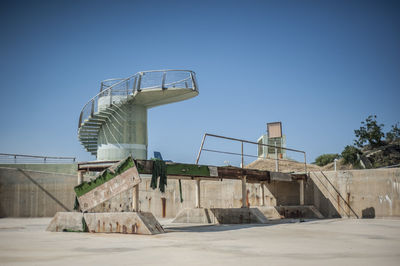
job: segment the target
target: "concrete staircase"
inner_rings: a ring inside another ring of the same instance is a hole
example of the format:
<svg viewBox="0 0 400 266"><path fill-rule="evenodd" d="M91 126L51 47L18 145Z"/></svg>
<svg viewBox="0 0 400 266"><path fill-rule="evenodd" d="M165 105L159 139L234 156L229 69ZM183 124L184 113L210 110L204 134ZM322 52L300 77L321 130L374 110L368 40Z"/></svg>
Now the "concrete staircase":
<svg viewBox="0 0 400 266"><path fill-rule="evenodd" d="M78 139L87 151L96 156L98 160L120 160L131 154L137 159L146 159L147 155L147 109L162 105L189 99L198 95L198 87L194 72L189 70L157 70L155 71L143 71L125 79L115 79L103 81L99 93L86 103L80 114L78 129Z"/></svg>

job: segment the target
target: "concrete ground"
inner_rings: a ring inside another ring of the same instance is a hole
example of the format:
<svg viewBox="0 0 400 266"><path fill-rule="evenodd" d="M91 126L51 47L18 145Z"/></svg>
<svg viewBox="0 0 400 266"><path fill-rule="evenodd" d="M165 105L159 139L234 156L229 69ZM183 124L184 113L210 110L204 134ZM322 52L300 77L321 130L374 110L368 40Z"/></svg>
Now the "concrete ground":
<svg viewBox="0 0 400 266"><path fill-rule="evenodd" d="M283 224L257 225L222 225L202 226L172 225L169 220L160 221L168 229L166 234L150 236L135 235L78 233L53 233L44 231L51 218L5 218L0 220L0 265L163 265L329 265L400 265L400 220L365 219L361 220L344 219L326 220L317 220L305 222L291 222Z"/></svg>

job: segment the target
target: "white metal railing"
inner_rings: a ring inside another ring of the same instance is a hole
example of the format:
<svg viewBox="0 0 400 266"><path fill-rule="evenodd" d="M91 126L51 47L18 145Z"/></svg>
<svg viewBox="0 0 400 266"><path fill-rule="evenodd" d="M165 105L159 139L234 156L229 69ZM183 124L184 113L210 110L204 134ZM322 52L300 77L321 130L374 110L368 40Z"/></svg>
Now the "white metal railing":
<svg viewBox="0 0 400 266"><path fill-rule="evenodd" d="M80 112L78 130L81 126L83 121L94 115L98 111L99 99L103 97L108 97L101 100L106 99L108 106L127 98L132 95L143 90L155 89L182 88L191 89L198 92L198 87L194 71L188 70L152 70L150 71L145 71L139 72L127 78L108 79L101 82L100 92L87 102Z"/></svg>

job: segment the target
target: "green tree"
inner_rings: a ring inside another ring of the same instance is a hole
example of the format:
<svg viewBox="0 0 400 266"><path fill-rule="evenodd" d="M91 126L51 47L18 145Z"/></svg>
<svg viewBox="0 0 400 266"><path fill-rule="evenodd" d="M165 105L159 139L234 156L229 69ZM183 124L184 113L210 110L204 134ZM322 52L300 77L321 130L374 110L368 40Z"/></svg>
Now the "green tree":
<svg viewBox="0 0 400 266"><path fill-rule="evenodd" d="M392 125L392 129L388 132L386 134L386 140L389 142L391 142L397 139L400 139L400 128L398 127L398 123L394 124L396 125Z"/></svg>
<svg viewBox="0 0 400 266"><path fill-rule="evenodd" d="M373 148L381 146L383 144L382 139L385 135L382 131L383 124L379 124L376 120L377 116L375 115L370 115L365 121L361 122L362 126L358 129L354 131L355 135L357 139L353 141L355 145L360 148L364 147L364 144L367 143Z"/></svg>
<svg viewBox="0 0 400 266"><path fill-rule="evenodd" d="M336 159L340 158L340 155L338 154L323 154L319 156L315 159L315 164L317 164L319 166L324 166L332 162Z"/></svg>
<svg viewBox="0 0 400 266"><path fill-rule="evenodd" d="M350 164L357 165L359 164L359 160L358 155L361 154L361 151L355 147L348 144L342 152L341 155L343 159L344 164Z"/></svg>

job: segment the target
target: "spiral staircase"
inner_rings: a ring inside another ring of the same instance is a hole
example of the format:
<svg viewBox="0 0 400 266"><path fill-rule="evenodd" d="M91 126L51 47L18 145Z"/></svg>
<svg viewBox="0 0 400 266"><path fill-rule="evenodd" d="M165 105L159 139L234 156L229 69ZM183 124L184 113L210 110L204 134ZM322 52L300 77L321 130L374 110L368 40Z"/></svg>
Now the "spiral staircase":
<svg viewBox="0 0 400 266"><path fill-rule="evenodd" d="M96 157L98 161L116 160L120 160L128 155L132 155L137 159L147 159L147 110L154 107L175 102L186 100L194 97L198 95L198 88L195 73L189 70L155 70L153 71L145 71L139 72L125 79L110 79L101 82L100 92L86 103L79 116L78 135L79 140L86 150Z"/></svg>

